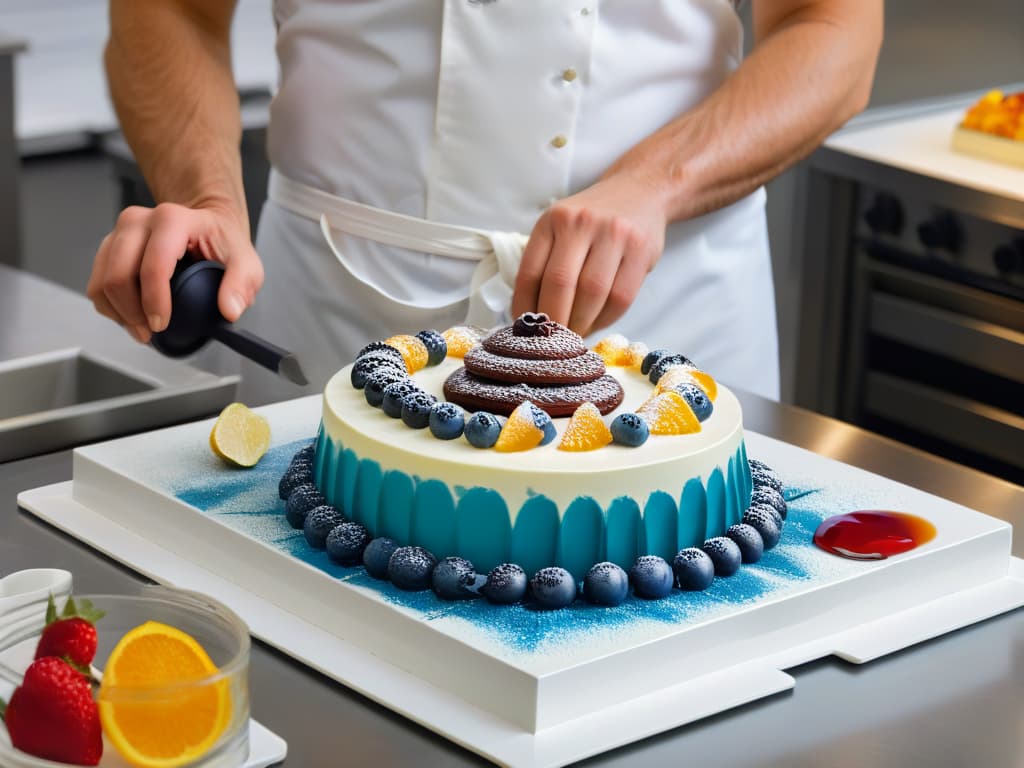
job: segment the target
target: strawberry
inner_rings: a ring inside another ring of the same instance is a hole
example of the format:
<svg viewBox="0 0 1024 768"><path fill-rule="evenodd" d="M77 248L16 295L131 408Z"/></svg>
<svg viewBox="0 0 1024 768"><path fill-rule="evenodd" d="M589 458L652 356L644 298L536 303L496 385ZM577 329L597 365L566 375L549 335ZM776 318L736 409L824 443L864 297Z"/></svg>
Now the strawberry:
<svg viewBox="0 0 1024 768"><path fill-rule="evenodd" d="M81 600L80 608L70 596L62 613L58 616L52 594L47 605L46 625L41 635L35 654L35 659L51 656L63 658L88 676L89 668L97 649L97 633L93 623L104 616L104 612L96 609L89 600Z"/></svg>
<svg viewBox="0 0 1024 768"><path fill-rule="evenodd" d="M21 686L15 690L3 714L13 747L27 753L42 758L79 765L97 765L102 755L102 735L98 709L88 679L59 657L44 657L33 662L27 669ZM0 712L4 707L0 701Z"/></svg>

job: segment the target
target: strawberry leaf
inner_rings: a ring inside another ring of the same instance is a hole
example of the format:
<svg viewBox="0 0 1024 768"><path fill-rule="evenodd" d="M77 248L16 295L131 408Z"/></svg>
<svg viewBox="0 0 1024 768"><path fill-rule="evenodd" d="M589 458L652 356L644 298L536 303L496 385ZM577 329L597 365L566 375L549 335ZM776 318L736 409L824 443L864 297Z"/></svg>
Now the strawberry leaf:
<svg viewBox="0 0 1024 768"><path fill-rule="evenodd" d="M45 624L48 626L57 620L57 613L55 601L52 593L49 593L48 602L45 620Z"/></svg>
<svg viewBox="0 0 1024 768"><path fill-rule="evenodd" d="M83 665L76 662L69 655L65 654L59 657L66 663L84 676L91 679L91 668L87 665Z"/></svg>
<svg viewBox="0 0 1024 768"><path fill-rule="evenodd" d="M73 598L69 597L61 614L60 619L80 618L90 623L94 624L105 615L105 612L95 607L90 600L82 598L77 605Z"/></svg>
<svg viewBox="0 0 1024 768"><path fill-rule="evenodd" d="M6 702L0 697L0 720L4 720L6 712L7 706Z"/></svg>

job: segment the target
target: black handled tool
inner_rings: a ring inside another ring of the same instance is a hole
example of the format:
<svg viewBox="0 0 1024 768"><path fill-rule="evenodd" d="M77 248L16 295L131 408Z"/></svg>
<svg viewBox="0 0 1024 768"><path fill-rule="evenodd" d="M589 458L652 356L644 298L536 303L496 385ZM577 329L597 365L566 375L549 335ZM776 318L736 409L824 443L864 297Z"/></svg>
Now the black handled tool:
<svg viewBox="0 0 1024 768"><path fill-rule="evenodd" d="M251 360L299 385L308 384L295 355L251 333L235 327L222 316L217 306L217 294L224 272L224 266L218 262L206 260L193 260L186 256L179 263L171 279L172 310L168 326L163 332L153 334L151 343L160 352L170 357L184 357L198 350L212 338L224 344Z"/></svg>

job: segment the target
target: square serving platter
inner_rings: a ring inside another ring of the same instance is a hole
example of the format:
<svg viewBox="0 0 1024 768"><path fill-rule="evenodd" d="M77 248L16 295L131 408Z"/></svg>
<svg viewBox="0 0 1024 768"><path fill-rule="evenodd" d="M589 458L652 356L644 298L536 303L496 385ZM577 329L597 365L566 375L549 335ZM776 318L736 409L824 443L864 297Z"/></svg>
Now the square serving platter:
<svg viewBox="0 0 1024 768"><path fill-rule="evenodd" d="M677 593L663 601L630 600L615 609L599 608L577 601L567 610L551 612L492 606L482 601L447 603L428 593L405 593L369 577L362 568L341 568L313 549L285 521L276 483L294 452L316 436L321 398L309 397L257 409L270 421L274 446L254 470L231 470L213 456L207 443L212 421L198 422L77 449L72 481L21 493L19 503L34 514L159 582L201 591L225 602L240 614L256 636L361 693L488 758L509 765L555 765L582 758L792 687L795 681L782 670L830 654L860 663L1024 604L1024 564L1010 556L1010 525L956 504L756 434L747 433L748 454L772 465L784 481L791 511L780 544L761 560L699 594ZM936 524L937 538L921 547L886 561L848 561L818 550L809 539L822 518L857 509L888 509L919 514Z"/></svg>

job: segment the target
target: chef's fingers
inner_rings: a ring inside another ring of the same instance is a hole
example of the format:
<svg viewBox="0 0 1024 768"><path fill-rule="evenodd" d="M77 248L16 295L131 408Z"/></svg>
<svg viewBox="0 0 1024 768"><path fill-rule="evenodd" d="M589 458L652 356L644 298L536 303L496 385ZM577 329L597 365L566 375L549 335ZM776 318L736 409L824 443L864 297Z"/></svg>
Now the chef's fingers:
<svg viewBox="0 0 1024 768"><path fill-rule="evenodd" d="M132 207L124 210L120 216L108 249L106 266L102 284L104 295L119 316L121 321L138 341L147 343L151 334L142 308L139 281L139 267L149 234L147 222L149 210Z"/></svg>
<svg viewBox="0 0 1024 768"><path fill-rule="evenodd" d="M580 273L591 246L594 223L593 213L586 208L574 206L555 206L550 211L554 240L544 271L538 298L538 311L547 313L551 319L564 325L568 325Z"/></svg>
<svg viewBox="0 0 1024 768"><path fill-rule="evenodd" d="M629 226L624 220L612 219L602 229L592 244L579 275L568 326L582 336L586 336L590 331L595 320L605 305L615 280L629 234Z"/></svg>
<svg viewBox="0 0 1024 768"><path fill-rule="evenodd" d="M110 243L113 237L113 233L108 233L101 242L94 260L92 271L86 287L86 295L93 303L96 310L104 316L120 324L120 317L109 302L103 292L102 284L105 272Z"/></svg>
<svg viewBox="0 0 1024 768"><path fill-rule="evenodd" d="M538 311L538 301L541 282L553 242L553 235L550 225L550 218L546 212L537 220L523 253L516 279L511 309L512 318L518 317L521 313Z"/></svg>
<svg viewBox="0 0 1024 768"><path fill-rule="evenodd" d="M264 272L262 264L246 234L231 239L228 253L224 254L225 273L218 294L218 305L225 318L234 323L252 303L264 280Z"/></svg>
<svg viewBox="0 0 1024 768"><path fill-rule="evenodd" d="M142 309L149 329L154 333L166 330L171 314L171 300L170 281L177 263L188 249L194 225L194 213L181 206L163 204L155 208L150 219L150 234L142 256L139 273Z"/></svg>
<svg viewBox="0 0 1024 768"><path fill-rule="evenodd" d="M609 326L619 319L633 303L640 290L644 280L651 269L654 262L649 253L649 246L633 235L628 242L610 291L603 307L589 331L596 331Z"/></svg>

